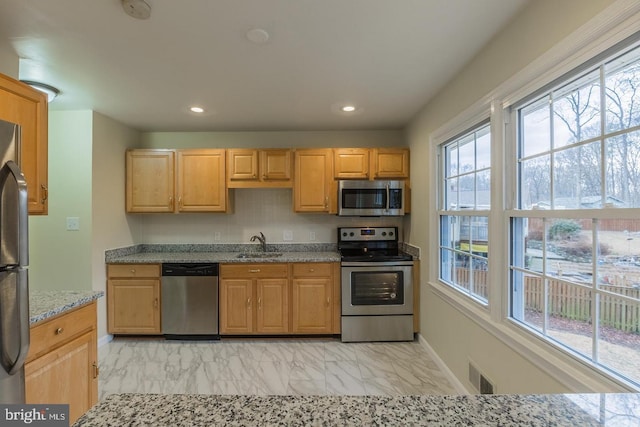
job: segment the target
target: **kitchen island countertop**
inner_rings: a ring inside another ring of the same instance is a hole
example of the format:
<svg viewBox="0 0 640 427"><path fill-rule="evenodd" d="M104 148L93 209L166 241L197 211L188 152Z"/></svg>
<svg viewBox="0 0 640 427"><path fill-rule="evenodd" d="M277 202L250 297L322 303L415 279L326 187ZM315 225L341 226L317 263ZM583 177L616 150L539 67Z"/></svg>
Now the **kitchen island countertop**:
<svg viewBox="0 0 640 427"><path fill-rule="evenodd" d="M79 419L73 426L195 426L228 425L285 425L289 426L326 425L418 425L441 426L461 425L504 426L635 426L640 425L640 395L636 394L526 395L472 395L450 396L427 395L405 396L270 396L115 394L106 397Z"/></svg>
<svg viewBox="0 0 640 427"><path fill-rule="evenodd" d="M42 321L93 301L104 295L104 291L80 290L37 290L31 289L29 293L29 301L30 325Z"/></svg>

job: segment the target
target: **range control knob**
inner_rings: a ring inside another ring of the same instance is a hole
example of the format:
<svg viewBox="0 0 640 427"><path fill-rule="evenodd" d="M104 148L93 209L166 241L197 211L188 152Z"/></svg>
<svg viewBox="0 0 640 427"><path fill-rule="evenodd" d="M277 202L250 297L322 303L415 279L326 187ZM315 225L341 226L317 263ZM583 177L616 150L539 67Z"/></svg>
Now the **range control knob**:
<svg viewBox="0 0 640 427"><path fill-rule="evenodd" d="M350 232L349 234L352 238L355 234L354 232Z"/></svg>
<svg viewBox="0 0 640 427"><path fill-rule="evenodd" d="M391 231L389 232L389 236L393 236L394 233Z"/></svg>
<svg viewBox="0 0 640 427"><path fill-rule="evenodd" d="M387 233L386 232L382 232L382 235L383 237L387 235Z"/></svg>
<svg viewBox="0 0 640 427"><path fill-rule="evenodd" d="M343 232L342 235L344 237L348 236L347 235L347 232Z"/></svg>

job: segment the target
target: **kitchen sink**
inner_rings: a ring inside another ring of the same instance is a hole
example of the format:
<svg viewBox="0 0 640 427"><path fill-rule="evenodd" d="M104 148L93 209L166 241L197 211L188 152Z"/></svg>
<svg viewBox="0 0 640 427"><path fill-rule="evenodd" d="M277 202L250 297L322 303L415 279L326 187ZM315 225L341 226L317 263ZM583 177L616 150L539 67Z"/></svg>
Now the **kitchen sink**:
<svg viewBox="0 0 640 427"><path fill-rule="evenodd" d="M279 257L283 255L283 253L279 252L252 252L250 253L241 253L237 255L237 258L272 258Z"/></svg>

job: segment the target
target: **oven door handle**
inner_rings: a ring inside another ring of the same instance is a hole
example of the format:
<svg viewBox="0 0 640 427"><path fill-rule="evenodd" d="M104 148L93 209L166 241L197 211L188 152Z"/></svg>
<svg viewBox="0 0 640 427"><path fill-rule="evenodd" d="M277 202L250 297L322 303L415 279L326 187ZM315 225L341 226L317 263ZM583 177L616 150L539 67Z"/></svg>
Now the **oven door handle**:
<svg viewBox="0 0 640 427"><path fill-rule="evenodd" d="M414 261L390 261L376 262L362 261L360 262L354 261L352 262L341 262L341 267L377 267L400 266L408 266L410 267L414 265Z"/></svg>

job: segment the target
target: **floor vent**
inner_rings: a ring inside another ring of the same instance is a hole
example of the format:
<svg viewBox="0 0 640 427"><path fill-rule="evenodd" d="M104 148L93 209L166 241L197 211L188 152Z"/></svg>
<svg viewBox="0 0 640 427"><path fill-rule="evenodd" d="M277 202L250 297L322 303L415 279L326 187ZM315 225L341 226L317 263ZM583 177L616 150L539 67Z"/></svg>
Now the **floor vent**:
<svg viewBox="0 0 640 427"><path fill-rule="evenodd" d="M469 364L469 368L468 377L470 382L477 392L481 394L495 394L495 388L493 384L487 377L483 375L475 365L470 360Z"/></svg>

